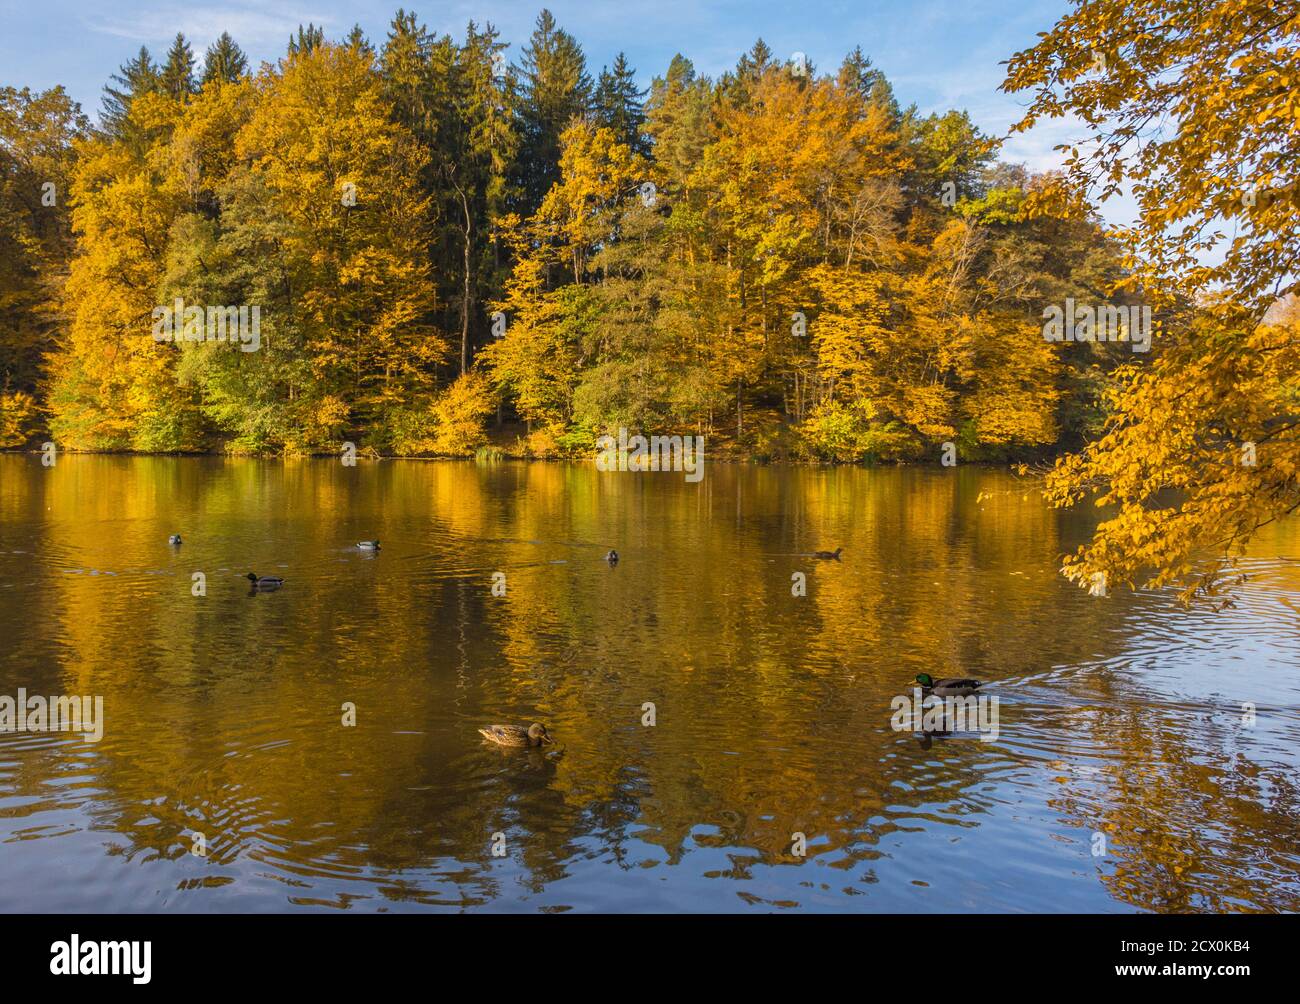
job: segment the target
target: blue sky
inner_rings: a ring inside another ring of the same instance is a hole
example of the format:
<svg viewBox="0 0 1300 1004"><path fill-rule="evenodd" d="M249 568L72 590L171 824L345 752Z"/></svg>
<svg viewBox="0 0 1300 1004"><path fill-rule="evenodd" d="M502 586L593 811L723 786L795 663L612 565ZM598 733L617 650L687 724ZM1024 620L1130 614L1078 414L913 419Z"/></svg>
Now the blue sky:
<svg viewBox="0 0 1300 1004"><path fill-rule="evenodd" d="M916 103L925 112L964 107L985 131L1002 136L1019 113L1025 97L1001 94L1002 60L1030 44L1068 8L1067 0L815 0L804 4L766 0L548 0L559 24L581 41L594 73L623 49L645 84L679 51L693 60L698 70L713 76L731 67L760 35L779 56L804 52L820 70L833 69L857 43L889 77L902 104ZM359 22L373 43L381 44L398 3L286 0L191 2L160 0L97 2L93 0L0 0L0 84L41 89L62 83L93 117L104 82L144 43L158 57L178 31L184 31L198 55L224 30L229 30L254 63L281 57L288 37L298 24L314 21L335 38ZM516 56L543 4L535 0L448 0L432 5L404 0L432 30L460 36L468 19L494 22ZM1060 163L1051 146L1076 134L1070 123L1050 123L1009 141L1002 156L1040 170Z"/></svg>

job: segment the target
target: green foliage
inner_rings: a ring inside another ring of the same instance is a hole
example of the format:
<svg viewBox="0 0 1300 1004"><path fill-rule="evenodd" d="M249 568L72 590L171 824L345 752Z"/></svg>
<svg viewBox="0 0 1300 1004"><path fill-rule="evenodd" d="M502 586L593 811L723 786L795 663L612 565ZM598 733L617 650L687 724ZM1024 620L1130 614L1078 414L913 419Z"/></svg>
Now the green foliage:
<svg viewBox="0 0 1300 1004"><path fill-rule="evenodd" d="M181 101L193 94L197 90L194 75L195 62L191 48L183 34L178 33L173 42L159 76L160 91L174 100Z"/></svg>
<svg viewBox="0 0 1300 1004"><path fill-rule="evenodd" d="M552 14L544 9L539 15L528 45L524 47L519 72L521 83L520 127L522 140L519 164L519 174L523 208L528 212L537 208L559 177L560 137L574 119L587 113L592 94L592 84L581 47L575 39L557 25Z"/></svg>
<svg viewBox="0 0 1300 1004"><path fill-rule="evenodd" d="M118 74L113 75L111 84L105 86L101 103L100 128L109 137L127 142L137 141L134 129L129 120L131 106L136 98L159 90L161 86L159 67L155 64L147 48L142 45L136 58L122 66Z"/></svg>
<svg viewBox="0 0 1300 1004"><path fill-rule="evenodd" d="M214 81L234 84L248 73L247 59L244 53L227 32L223 32L216 42L206 51L201 82L203 87Z"/></svg>
<svg viewBox="0 0 1300 1004"><path fill-rule="evenodd" d="M918 449L915 440L901 424L895 421L882 423L875 418L870 407L844 405L831 398L817 405L799 428L803 451L814 458L842 462L873 461L881 457L898 458L916 456Z"/></svg>
<svg viewBox="0 0 1300 1004"><path fill-rule="evenodd" d="M644 131L645 120L644 99L647 92L638 88L635 81L635 71L628 65L625 55L619 52L612 68L602 69L594 96L593 105L599 124L611 130L616 141L643 157L651 155L651 145Z"/></svg>

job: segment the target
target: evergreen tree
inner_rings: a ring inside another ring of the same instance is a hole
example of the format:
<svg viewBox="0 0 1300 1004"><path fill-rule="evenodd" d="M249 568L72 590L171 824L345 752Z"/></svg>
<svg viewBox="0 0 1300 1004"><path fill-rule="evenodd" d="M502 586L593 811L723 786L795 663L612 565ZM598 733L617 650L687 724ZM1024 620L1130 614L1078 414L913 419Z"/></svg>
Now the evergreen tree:
<svg viewBox="0 0 1300 1004"><path fill-rule="evenodd" d="M712 89L708 78L698 78L691 61L677 53L671 61L665 77L653 79L648 103L646 129L652 139L655 160L669 185L676 189L685 190L689 187L689 176L699 163L710 138L712 123L711 111Z"/></svg>
<svg viewBox="0 0 1300 1004"><path fill-rule="evenodd" d="M476 305L499 294L503 278L499 250L488 238L505 213L510 192L508 179L519 145L511 112L514 104L513 77L498 70L504 63L505 44L499 41L499 32L489 23L481 30L471 21L467 28L465 43L458 49L455 81L456 103L454 155L445 174L455 200L457 235L462 254L460 287L455 296L460 305L461 373L469 367L475 325L481 330L486 319Z"/></svg>
<svg viewBox="0 0 1300 1004"><path fill-rule="evenodd" d="M551 12L544 9L539 15L528 46L523 49L520 73L522 85L520 178L523 208L530 213L537 208L554 183L559 179L560 137L573 118L588 112L592 89L582 49L573 37L558 27Z"/></svg>
<svg viewBox="0 0 1300 1004"><path fill-rule="evenodd" d="M195 60L190 46L182 33L178 32L168 53L160 75L160 85L162 92L179 101L195 93L196 87L194 76Z"/></svg>
<svg viewBox="0 0 1300 1004"><path fill-rule="evenodd" d="M882 72L873 66L870 59L863 53L859 45L843 60L838 77L839 84L857 95L865 106L879 105L887 112L892 122L898 122L900 111L892 87Z"/></svg>
<svg viewBox="0 0 1300 1004"><path fill-rule="evenodd" d="M343 44L357 53L374 56L374 48L369 42L359 24L354 25L344 40Z"/></svg>
<svg viewBox="0 0 1300 1004"><path fill-rule="evenodd" d="M323 27L318 27L310 22L305 29L299 24L296 37L290 35L287 52L290 57L309 53L324 44L324 32Z"/></svg>
<svg viewBox="0 0 1300 1004"><path fill-rule="evenodd" d="M153 61L147 48L142 45L135 59L123 65L118 73L111 78L117 86L105 85L101 106L100 121L101 130L112 138L125 138L129 128L128 120L131 102L141 94L158 91L161 87L159 69Z"/></svg>
<svg viewBox="0 0 1300 1004"><path fill-rule="evenodd" d="M762 38L758 38L750 51L742 56L738 62L738 77L749 80L757 80L773 63L773 55L772 51Z"/></svg>
<svg viewBox="0 0 1300 1004"><path fill-rule="evenodd" d="M206 52L201 82L205 87L211 80L218 80L230 83L236 82L248 72L246 56L228 33L224 32Z"/></svg>
<svg viewBox="0 0 1300 1004"><path fill-rule="evenodd" d="M612 68L602 69L593 101L598 123L611 129L617 141L629 147L633 152L648 156L650 150L649 140L644 131L645 116L644 101L647 91L637 89L635 81L635 71L629 67L624 54L619 52Z"/></svg>
<svg viewBox="0 0 1300 1004"><path fill-rule="evenodd" d="M433 40L426 28L418 23L416 14L399 9L394 17L380 58L379 67L385 95L391 105L396 120L413 134L426 148L431 149L436 142L436 113L433 103L433 86L430 63Z"/></svg>
<svg viewBox="0 0 1300 1004"><path fill-rule="evenodd" d="M748 52L743 54L738 61L736 70L723 75L718 84L719 92L723 99L736 106L743 106L748 102L753 88L768 70L775 66L772 51L760 37Z"/></svg>

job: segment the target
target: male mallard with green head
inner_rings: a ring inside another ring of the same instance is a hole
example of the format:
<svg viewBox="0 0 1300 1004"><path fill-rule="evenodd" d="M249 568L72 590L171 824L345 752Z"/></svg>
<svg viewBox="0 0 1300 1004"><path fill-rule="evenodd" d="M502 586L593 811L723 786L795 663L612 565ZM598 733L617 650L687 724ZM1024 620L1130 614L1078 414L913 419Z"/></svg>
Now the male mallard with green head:
<svg viewBox="0 0 1300 1004"><path fill-rule="evenodd" d="M515 725L493 725L478 730L488 740L504 746L523 747L537 747L554 742L544 725L536 722L527 727Z"/></svg>

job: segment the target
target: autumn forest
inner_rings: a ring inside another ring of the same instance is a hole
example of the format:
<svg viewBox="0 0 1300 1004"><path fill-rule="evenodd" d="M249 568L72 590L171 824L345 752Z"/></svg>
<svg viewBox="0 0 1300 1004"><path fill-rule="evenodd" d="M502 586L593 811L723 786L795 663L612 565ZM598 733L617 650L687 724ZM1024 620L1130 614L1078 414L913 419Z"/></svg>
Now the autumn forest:
<svg viewBox="0 0 1300 1004"><path fill-rule="evenodd" d="M1128 346L1047 344L1040 334L1045 303L1105 301L1123 266L1094 219L1025 214L1025 199L1043 180L996 158L996 143L960 110L922 116L899 99L860 48L828 71L755 44L731 73L710 81L680 55L643 92L623 58L595 74L577 42L544 11L513 66L494 28L470 24L463 39L429 35L414 15L399 11L385 40L373 45L358 31L337 42L304 27L276 66L252 67L227 35L199 59L181 36L159 62L145 49L110 84L97 130L61 92L5 92L6 147L22 152L6 173L4 445L16 445L45 426L58 444L81 450L332 452L347 439L381 454L471 454L503 427L526 456L590 455L596 435L615 428L702 434L746 457L848 460L936 457L945 440L971 459L1027 454L1082 439L1095 427L1106 375ZM155 343L150 312L179 298L187 304L259 305L261 349L232 353L224 344ZM53 205L40 204L44 181L53 181Z"/></svg>

